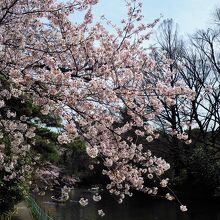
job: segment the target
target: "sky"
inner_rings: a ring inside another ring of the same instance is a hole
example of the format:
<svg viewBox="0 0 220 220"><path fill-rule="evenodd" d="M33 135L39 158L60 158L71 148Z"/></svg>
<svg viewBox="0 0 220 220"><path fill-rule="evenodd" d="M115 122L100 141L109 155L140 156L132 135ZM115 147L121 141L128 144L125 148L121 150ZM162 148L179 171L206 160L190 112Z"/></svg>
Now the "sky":
<svg viewBox="0 0 220 220"><path fill-rule="evenodd" d="M185 34L192 34L197 29L205 28L209 26L213 21L212 13L216 7L220 6L220 0L143 0L144 11L145 21L149 23L150 22L157 18L162 14L164 19L167 18L173 18L175 22L179 23L179 32L184 35ZM116 23L122 19L126 12L124 0L99 0L99 4L95 6L94 13L97 18L102 15L105 14L107 18L111 19Z"/></svg>

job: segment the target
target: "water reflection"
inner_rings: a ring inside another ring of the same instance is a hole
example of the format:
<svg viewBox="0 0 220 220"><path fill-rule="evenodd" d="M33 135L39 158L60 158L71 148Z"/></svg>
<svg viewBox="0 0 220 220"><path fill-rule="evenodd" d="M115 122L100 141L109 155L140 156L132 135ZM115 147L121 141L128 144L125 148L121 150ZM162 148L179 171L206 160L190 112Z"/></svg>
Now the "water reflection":
<svg viewBox="0 0 220 220"><path fill-rule="evenodd" d="M118 204L112 197L107 194L102 192L103 198L102 202L93 202L92 199L93 192L83 189L75 189L71 191L70 200L63 204L59 204L54 202L49 198L52 196L52 192L48 192L45 197L36 196L35 198L40 204L49 214L52 217L56 220L96 220L100 219L109 220L220 220L220 199L204 200L200 200L188 202L187 203L189 210L188 212L184 213L179 210L179 206L174 202L170 202L162 199L151 198L144 196L139 195L131 198L126 199L123 204ZM78 201L82 196L89 199L90 201L89 205L84 208L79 205ZM97 213L97 209L103 209L107 215L103 218L99 217Z"/></svg>

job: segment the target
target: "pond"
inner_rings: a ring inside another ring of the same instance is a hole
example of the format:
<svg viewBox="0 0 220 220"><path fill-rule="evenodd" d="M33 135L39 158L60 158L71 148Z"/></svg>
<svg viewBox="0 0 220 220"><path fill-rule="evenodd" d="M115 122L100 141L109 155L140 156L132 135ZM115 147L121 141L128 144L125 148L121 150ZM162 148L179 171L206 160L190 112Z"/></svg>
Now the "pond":
<svg viewBox="0 0 220 220"><path fill-rule="evenodd" d="M164 199L154 198L149 197L144 195L137 195L133 197L125 199L124 204L119 204L115 201L113 197L104 192L101 192L103 198L101 202L96 202L92 201L92 195L95 193L88 190L80 188L76 188L71 191L70 196L70 200L63 204L59 204L52 201L51 198L54 192L47 192L45 196L35 196L35 198L42 208L44 208L48 214L56 220L97 220L101 219L106 220L220 220L220 199L200 200L193 200L187 203L189 211L184 213L179 210L179 205L175 202L171 202ZM86 207L81 207L78 202L81 197L88 198L90 202ZM102 219L97 213L97 209L103 209L106 214Z"/></svg>

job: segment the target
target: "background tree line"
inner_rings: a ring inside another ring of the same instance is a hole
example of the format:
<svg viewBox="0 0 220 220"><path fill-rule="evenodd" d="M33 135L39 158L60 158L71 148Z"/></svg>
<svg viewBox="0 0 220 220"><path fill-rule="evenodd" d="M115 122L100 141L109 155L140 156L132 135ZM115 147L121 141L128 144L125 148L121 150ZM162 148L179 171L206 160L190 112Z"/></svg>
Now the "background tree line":
<svg viewBox="0 0 220 220"><path fill-rule="evenodd" d="M194 194L203 192L203 195L213 195L218 185L219 187L220 149L220 62L219 44L220 39L220 10L216 9L214 16L215 23L206 30L200 30L196 32L185 41L179 34L177 24L171 19L164 20L159 26L156 39L157 42L155 46L159 48L161 52L153 52L152 56L158 64L163 61L163 55L171 61L166 64L172 77L170 81L170 86L174 87L180 82L190 89L194 91L194 98L187 100L181 97L178 97L170 103L164 100L160 100L164 107L162 113L158 116L154 122L160 130L161 136L156 144L152 144L153 149L160 155L165 157L173 166L173 183L186 187L186 189ZM165 76L164 69L157 65L158 76L162 78ZM156 90L155 95L158 95Z"/></svg>

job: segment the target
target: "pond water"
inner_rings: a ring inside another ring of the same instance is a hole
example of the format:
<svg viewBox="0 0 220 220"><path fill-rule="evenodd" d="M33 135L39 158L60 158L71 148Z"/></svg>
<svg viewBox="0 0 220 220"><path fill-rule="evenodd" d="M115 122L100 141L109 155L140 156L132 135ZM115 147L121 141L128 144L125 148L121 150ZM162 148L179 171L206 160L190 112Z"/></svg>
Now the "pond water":
<svg viewBox="0 0 220 220"><path fill-rule="evenodd" d="M43 209L52 217L56 220L97 220L101 219L106 220L220 220L220 199L215 198L210 200L195 200L186 202L188 207L189 211L184 213L179 210L179 205L175 202L171 202L164 199L154 198L149 197L141 195L137 195L133 197L125 199L124 204L119 204L115 201L113 197L109 196L107 193L101 192L103 198L101 202L96 202L92 201L92 195L95 193L84 189L75 189L71 190L70 196L70 200L63 204L59 204L52 201L51 198L54 192L48 192L44 197L35 196L35 198ZM88 198L90 202L88 206L84 207L81 207L78 202L81 197ZM102 219L97 213L97 209L103 209L106 214Z"/></svg>

